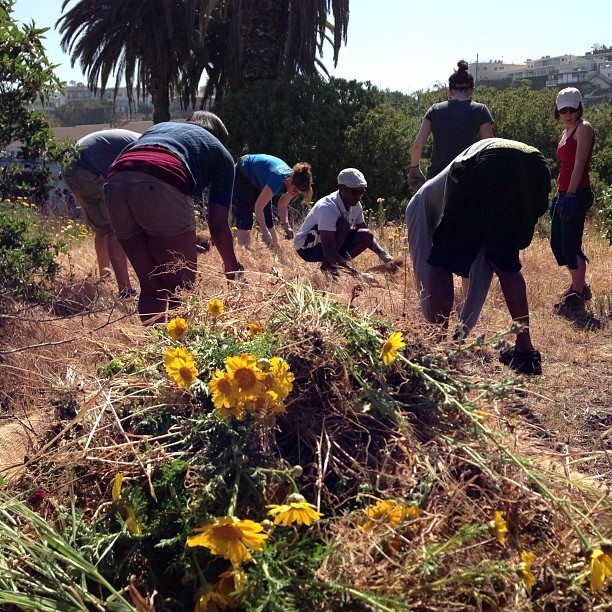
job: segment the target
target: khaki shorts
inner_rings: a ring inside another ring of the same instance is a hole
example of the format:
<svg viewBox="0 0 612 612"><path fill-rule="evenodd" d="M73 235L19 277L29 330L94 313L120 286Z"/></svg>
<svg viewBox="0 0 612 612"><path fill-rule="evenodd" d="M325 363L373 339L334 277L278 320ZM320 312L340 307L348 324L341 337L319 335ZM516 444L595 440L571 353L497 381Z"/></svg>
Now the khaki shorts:
<svg viewBox="0 0 612 612"><path fill-rule="evenodd" d="M105 203L104 192L105 178L77 164L70 169L62 172L62 178L72 193L83 212L87 224L95 234L100 236L111 233L112 229Z"/></svg>
<svg viewBox="0 0 612 612"><path fill-rule="evenodd" d="M131 171L125 171L113 175L104 186L105 199L112 228L119 239L127 239L140 234L155 236L172 236L195 230L196 224L193 201L191 197L182 193L171 185L149 174Z"/></svg>

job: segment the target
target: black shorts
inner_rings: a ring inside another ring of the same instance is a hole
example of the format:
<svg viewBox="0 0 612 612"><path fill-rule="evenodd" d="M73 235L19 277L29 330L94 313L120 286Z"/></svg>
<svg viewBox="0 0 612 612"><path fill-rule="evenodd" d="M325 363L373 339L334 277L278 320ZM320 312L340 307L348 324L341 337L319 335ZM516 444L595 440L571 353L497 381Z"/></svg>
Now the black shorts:
<svg viewBox="0 0 612 612"><path fill-rule="evenodd" d="M455 169L447 180L445 194L446 203L443 215L433 234L433 244L428 261L429 265L445 268L460 276L467 277L471 266L481 248L485 247L486 256L493 265L506 272L518 272L522 268L518 252L531 244L536 223L548 208L548 196L550 189L550 172L543 156L538 151L526 152L514 148L488 147L463 167Z"/></svg>
<svg viewBox="0 0 612 612"><path fill-rule="evenodd" d="M233 189L233 202L232 204L235 224L238 229L245 230L251 230L253 226L254 207L261 190L250 182L241 169L239 160L235 167L235 177ZM274 227L271 201L264 207L264 215L267 229Z"/></svg>
<svg viewBox="0 0 612 612"><path fill-rule="evenodd" d="M304 247L296 250L297 254L305 261L310 262L322 262L324 259L323 250L320 241L313 246L309 247L308 245L317 240L318 231L314 228L308 236ZM345 259L350 257L350 251L355 244L358 230L356 229L350 229L342 245L339 250L339 255Z"/></svg>

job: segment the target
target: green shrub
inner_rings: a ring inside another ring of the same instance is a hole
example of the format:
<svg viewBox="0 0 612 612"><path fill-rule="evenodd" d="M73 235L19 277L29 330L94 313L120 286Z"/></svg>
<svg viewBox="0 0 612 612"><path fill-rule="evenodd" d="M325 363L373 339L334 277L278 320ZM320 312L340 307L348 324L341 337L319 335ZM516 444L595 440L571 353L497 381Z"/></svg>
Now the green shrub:
<svg viewBox="0 0 612 612"><path fill-rule="evenodd" d="M28 217L20 218L16 211L10 209L0 210L0 300L7 298L17 298L29 301L47 301L51 296L45 288L45 283L53 280L60 267L55 259L63 246L58 243L53 243L48 236L35 233L32 222Z"/></svg>

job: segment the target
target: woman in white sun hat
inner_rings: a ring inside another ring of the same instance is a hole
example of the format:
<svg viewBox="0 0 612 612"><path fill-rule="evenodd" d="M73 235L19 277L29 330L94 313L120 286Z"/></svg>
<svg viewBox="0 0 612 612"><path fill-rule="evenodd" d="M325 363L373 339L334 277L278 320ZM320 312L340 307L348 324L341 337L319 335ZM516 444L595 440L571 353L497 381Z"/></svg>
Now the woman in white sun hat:
<svg viewBox="0 0 612 612"><path fill-rule="evenodd" d="M582 118L583 112L582 96L579 90L573 87L568 87L558 92L555 108L555 118L562 122L564 129L557 147L557 155L560 165L557 181L557 194L552 203L551 212L552 221L550 242L553 253L559 266L567 266L572 282L563 293L561 301L555 304L554 309L557 314L570 316L584 312L585 300L591 299L591 291L585 280L587 258L582 249L582 238L586 215L594 200L594 196L589 182L589 172L595 139L595 133L591 124Z"/></svg>

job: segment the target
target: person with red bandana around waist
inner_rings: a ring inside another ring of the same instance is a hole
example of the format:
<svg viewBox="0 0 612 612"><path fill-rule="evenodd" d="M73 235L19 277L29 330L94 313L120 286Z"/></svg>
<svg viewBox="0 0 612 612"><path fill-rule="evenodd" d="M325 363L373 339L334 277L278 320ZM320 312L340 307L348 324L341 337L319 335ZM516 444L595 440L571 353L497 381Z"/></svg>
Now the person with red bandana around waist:
<svg viewBox="0 0 612 612"><path fill-rule="evenodd" d="M560 167L557 182L557 194L552 203L551 212L552 223L550 241L552 250L558 265L567 267L571 278L571 283L563 293L561 300L554 305L554 312L562 316L572 316L585 312L585 301L592 297L590 288L585 279L587 258L582 249L582 240L586 215L594 200L594 195L590 185L589 174L591 159L595 141L595 133L591 124L582 118L583 112L582 96L579 90L571 87L560 90L556 99L555 118L562 121L564 129L557 147L557 156L560 162Z"/></svg>

